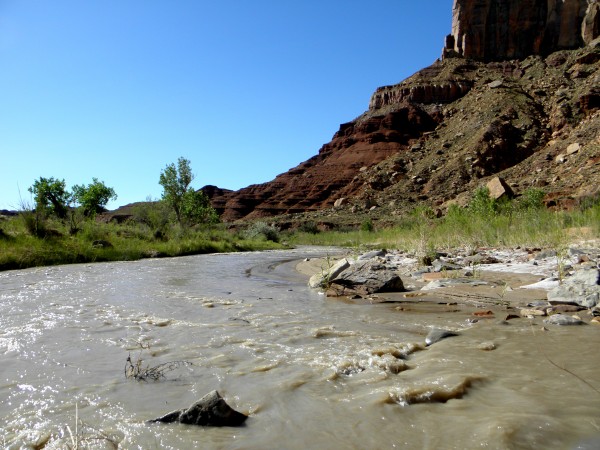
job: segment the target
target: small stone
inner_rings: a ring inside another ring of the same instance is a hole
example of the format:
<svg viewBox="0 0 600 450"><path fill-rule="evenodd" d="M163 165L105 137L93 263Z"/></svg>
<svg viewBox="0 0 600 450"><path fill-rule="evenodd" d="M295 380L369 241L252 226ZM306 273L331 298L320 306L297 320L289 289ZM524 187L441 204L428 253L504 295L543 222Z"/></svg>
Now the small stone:
<svg viewBox="0 0 600 450"><path fill-rule="evenodd" d="M546 316L546 313L547 314L545 310L530 308L525 308L520 310L520 314L522 317L539 316Z"/></svg>
<svg viewBox="0 0 600 450"><path fill-rule="evenodd" d="M501 87L503 84L503 80L499 79L489 83L488 86L489 88L494 89Z"/></svg>
<svg viewBox="0 0 600 450"><path fill-rule="evenodd" d="M571 155L578 152L580 150L581 146L579 143L573 143L568 146L566 150L566 155Z"/></svg>
<svg viewBox="0 0 600 450"><path fill-rule="evenodd" d="M483 342L478 345L478 349L486 351L491 351L496 349L497 347L495 343L491 342Z"/></svg>
<svg viewBox="0 0 600 450"><path fill-rule="evenodd" d="M493 318L494 316L494 315L493 311L489 310L485 310L487 311L477 311L473 313L474 316L482 318Z"/></svg>

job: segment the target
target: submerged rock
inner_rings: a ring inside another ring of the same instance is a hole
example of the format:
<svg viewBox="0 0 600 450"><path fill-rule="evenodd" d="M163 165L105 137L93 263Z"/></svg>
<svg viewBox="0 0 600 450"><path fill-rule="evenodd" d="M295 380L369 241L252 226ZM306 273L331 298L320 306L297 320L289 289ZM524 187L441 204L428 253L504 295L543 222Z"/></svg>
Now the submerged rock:
<svg viewBox="0 0 600 450"><path fill-rule="evenodd" d="M458 336L458 333L448 330L435 328L430 331L426 337L425 342L427 346L429 346L442 340L449 337Z"/></svg>
<svg viewBox="0 0 600 450"><path fill-rule="evenodd" d="M216 390L213 390L198 401L186 409L171 412L163 416L149 421L150 422L172 423L177 422L185 424L204 426L239 426L243 424L247 418L247 416L232 409L225 401Z"/></svg>
<svg viewBox="0 0 600 450"><path fill-rule="evenodd" d="M544 320L544 323L548 324L561 325L565 326L570 325L581 325L585 323L582 320L576 317L571 316L562 314L555 314Z"/></svg>

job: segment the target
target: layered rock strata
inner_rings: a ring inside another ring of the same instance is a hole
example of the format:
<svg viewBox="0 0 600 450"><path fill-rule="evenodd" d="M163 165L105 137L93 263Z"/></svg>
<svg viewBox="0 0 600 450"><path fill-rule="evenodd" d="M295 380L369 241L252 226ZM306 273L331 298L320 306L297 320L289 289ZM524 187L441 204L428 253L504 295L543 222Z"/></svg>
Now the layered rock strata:
<svg viewBox="0 0 600 450"><path fill-rule="evenodd" d="M458 55L477 60L490 61L525 58L530 55L547 55L558 50L578 48L591 42L599 35L600 21L600 4L596 0L454 0L452 34L446 41L445 56Z"/></svg>

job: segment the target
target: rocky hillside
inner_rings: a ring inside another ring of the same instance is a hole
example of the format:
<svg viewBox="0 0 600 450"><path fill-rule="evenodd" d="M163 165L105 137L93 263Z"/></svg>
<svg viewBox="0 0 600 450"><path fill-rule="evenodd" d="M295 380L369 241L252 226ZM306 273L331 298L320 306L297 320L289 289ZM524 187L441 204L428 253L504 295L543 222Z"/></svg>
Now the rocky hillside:
<svg viewBox="0 0 600 450"><path fill-rule="evenodd" d="M233 192L210 188L205 189L225 220L247 219L310 211L330 214L366 211L376 206L378 214L388 215L399 214L419 204L427 204L442 211L451 202L462 202L477 187L496 175L502 176L517 194L532 186L544 189L548 205L569 206L582 196L598 195L600 183L600 2L596 0L527 0L455 0L453 28L445 43L443 58L397 85L381 87L371 97L368 110L354 121L341 125L331 142L324 145L314 157L265 184L255 185Z"/></svg>

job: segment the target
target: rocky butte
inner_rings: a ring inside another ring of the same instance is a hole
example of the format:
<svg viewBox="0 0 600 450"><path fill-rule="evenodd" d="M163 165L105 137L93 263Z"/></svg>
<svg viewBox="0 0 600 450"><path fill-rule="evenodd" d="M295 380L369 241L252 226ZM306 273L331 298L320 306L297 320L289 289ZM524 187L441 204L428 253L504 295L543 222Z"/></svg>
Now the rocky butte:
<svg viewBox="0 0 600 450"><path fill-rule="evenodd" d="M267 183L249 186L238 191L227 191L212 187L203 188L224 220L251 219L292 213L311 212L321 215L370 211L383 217L401 213L423 203L443 211L448 204L462 201L478 186L500 175L518 195L531 186L544 189L548 206L569 207L584 197L599 194L600 178L600 1L594 0L454 0L452 32L447 38L440 59L398 84L378 88L370 99L368 110L353 121L341 125L330 142L323 145L318 154Z"/></svg>

